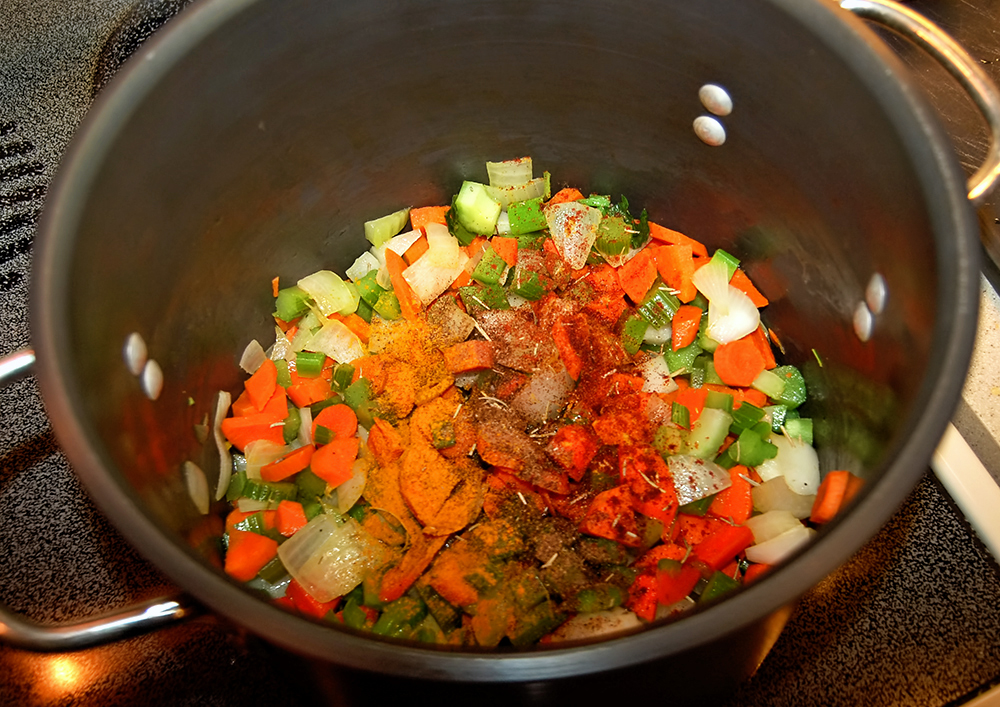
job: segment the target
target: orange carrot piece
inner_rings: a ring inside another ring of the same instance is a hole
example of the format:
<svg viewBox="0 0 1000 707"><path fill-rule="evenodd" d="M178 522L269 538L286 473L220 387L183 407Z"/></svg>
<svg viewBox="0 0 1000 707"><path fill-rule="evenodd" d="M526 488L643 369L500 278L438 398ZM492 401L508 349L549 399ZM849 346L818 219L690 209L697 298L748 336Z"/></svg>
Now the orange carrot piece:
<svg viewBox="0 0 1000 707"><path fill-rule="evenodd" d="M495 359L493 342L482 340L469 340L445 348L441 350L446 367L451 374L488 369L492 367Z"/></svg>
<svg viewBox="0 0 1000 707"><path fill-rule="evenodd" d="M759 350L753 338L749 335L735 341L719 345L714 354L714 361L716 373L727 385L743 387L749 387L760 373L764 371L767 362Z"/></svg>
<svg viewBox="0 0 1000 707"><path fill-rule="evenodd" d="M707 387L697 388L691 388L690 387L679 391L674 399L675 402L688 408L689 412L689 420L691 424L697 421L705 406L705 400L709 391Z"/></svg>
<svg viewBox="0 0 1000 707"><path fill-rule="evenodd" d="M357 457L359 446L359 440L356 436L339 439L335 439L331 442L316 449L310 463L311 471L335 488L352 477L352 467Z"/></svg>
<svg viewBox="0 0 1000 707"><path fill-rule="evenodd" d="M827 473L821 482L813 506L810 519L813 523L820 524L831 522L845 502L845 497L854 475L845 470L834 470Z"/></svg>
<svg viewBox="0 0 1000 707"><path fill-rule="evenodd" d="M649 222L650 237L657 241L673 245L687 245L691 247L693 255L708 256L707 247L699 241L675 230L669 229L652 222Z"/></svg>
<svg viewBox="0 0 1000 707"><path fill-rule="evenodd" d="M271 538L252 532L233 529L229 531L229 541L224 566L226 573L239 581L246 582L254 578L261 569L277 555L278 543Z"/></svg>
<svg viewBox="0 0 1000 707"><path fill-rule="evenodd" d="M764 575L772 569L773 565L760 563L754 563L749 565L744 573L743 580L744 585L748 585L758 580Z"/></svg>
<svg viewBox="0 0 1000 707"><path fill-rule="evenodd" d="M327 399L332 393L330 381L322 377L315 378L300 378L287 389L287 395L297 407L305 407Z"/></svg>
<svg viewBox="0 0 1000 707"><path fill-rule="evenodd" d="M313 445L306 445L294 450L280 460L264 465L260 470L261 477L264 481L273 482L281 481L303 470L308 467L313 453L315 449Z"/></svg>
<svg viewBox="0 0 1000 707"><path fill-rule="evenodd" d="M703 312L698 306L686 304L678 308L671 321L671 350L676 351L691 344L696 338Z"/></svg>
<svg viewBox="0 0 1000 707"><path fill-rule="evenodd" d="M233 416L243 416L260 412L255 407L250 399L249 395L245 389L232 403L231 408Z"/></svg>
<svg viewBox="0 0 1000 707"><path fill-rule="evenodd" d="M411 208L409 216L412 229L417 229L424 230L429 223L437 223L447 225L447 213L451 206L444 206L432 206Z"/></svg>
<svg viewBox="0 0 1000 707"><path fill-rule="evenodd" d="M313 418L312 434L314 438L318 427L323 427L331 431L334 439L339 440L353 437L357 434L358 420L354 410L346 404L338 403L324 408Z"/></svg>
<svg viewBox="0 0 1000 707"><path fill-rule="evenodd" d="M279 533L286 537L290 537L308 523L302 504L295 501L283 500L279 503L276 513L275 525Z"/></svg>
<svg viewBox="0 0 1000 707"><path fill-rule="evenodd" d="M639 304L645 296L656 279L657 273L657 266L653 256L648 249L642 249L634 257L618 268L617 273L620 285L627 295L635 304Z"/></svg>
<svg viewBox="0 0 1000 707"><path fill-rule="evenodd" d="M283 428L274 417L265 413L257 413L238 417L232 417L224 419L221 424L221 430L226 438L231 444L242 452L248 443L259 440L266 440L279 445L284 444L283 433Z"/></svg>
<svg viewBox="0 0 1000 707"><path fill-rule="evenodd" d="M748 296L755 306L759 308L769 305L769 300L763 295L759 291L746 274L738 267L730 281L730 284L738 289Z"/></svg>
<svg viewBox="0 0 1000 707"><path fill-rule="evenodd" d="M275 276L271 281L272 287L272 296L276 298L279 292L279 277Z"/></svg>
<svg viewBox="0 0 1000 707"><path fill-rule="evenodd" d="M389 423L381 418L375 418L374 423L369 432L368 445L379 465L383 467L400 457L404 450L401 434Z"/></svg>
<svg viewBox="0 0 1000 707"><path fill-rule="evenodd" d="M563 363L569 375L574 381L578 380L583 368L583 360L573 346L569 331L565 323L562 319L557 319L552 326L552 336L558 352Z"/></svg>
<svg viewBox="0 0 1000 707"><path fill-rule="evenodd" d="M407 266L402 256L389 249L385 249L386 268L389 274L393 290L399 301L402 314L408 320L412 321L417 319L422 307L420 301L413 292L410 286L403 277L403 272Z"/></svg>
<svg viewBox="0 0 1000 707"><path fill-rule="evenodd" d="M678 293L678 298L684 303L689 303L696 297L697 290L693 282L693 276L696 268L691 245L679 244L659 247L654 250L654 256L657 270L664 282Z"/></svg>
<svg viewBox="0 0 1000 707"><path fill-rule="evenodd" d="M641 392L646 380L641 377L615 372L610 376L610 390L612 395L635 393Z"/></svg>
<svg viewBox="0 0 1000 707"><path fill-rule="evenodd" d="M403 255L403 258L407 264L412 264L421 256L429 250L429 246L428 241L425 235L421 235L406 251Z"/></svg>
<svg viewBox="0 0 1000 707"><path fill-rule="evenodd" d="M736 465L729 470L731 485L716 495L708 509L708 513L719 518L728 519L738 525L744 524L753 512L753 504L751 492L752 486L746 478L747 468L741 465Z"/></svg>
<svg viewBox="0 0 1000 707"><path fill-rule="evenodd" d="M379 599L383 602L389 602L401 597L427 568L449 538L449 534L435 537L428 537L421 535L409 547L398 564L388 570L383 577L379 591Z"/></svg>
<svg viewBox="0 0 1000 707"><path fill-rule="evenodd" d="M775 358L773 349L762 324L754 331L750 335L754 342L765 363L765 369L769 370L775 368L777 364Z"/></svg>
<svg viewBox="0 0 1000 707"><path fill-rule="evenodd" d="M502 258L508 266L512 267L516 266L518 254L518 242L516 238L508 237L495 236L489 241L494 251Z"/></svg>
<svg viewBox="0 0 1000 707"><path fill-rule="evenodd" d="M564 188L554 194L546 204L550 205L579 200L585 197L583 195L578 189L572 188Z"/></svg>
<svg viewBox="0 0 1000 707"><path fill-rule="evenodd" d="M703 562L714 570L720 570L733 560L740 553L754 542L754 536L752 530L744 525L730 525L726 523L695 546L692 555L693 559Z"/></svg>
<svg viewBox="0 0 1000 707"><path fill-rule="evenodd" d="M357 314L341 315L337 313L328 315L328 319L339 321L349 328L366 346L370 338L370 324Z"/></svg>
<svg viewBox="0 0 1000 707"><path fill-rule="evenodd" d="M245 383L245 389L250 400L257 411L261 411L274 393L277 382L277 371L275 363L268 357Z"/></svg>
<svg viewBox="0 0 1000 707"><path fill-rule="evenodd" d="M329 612L335 610L340 601L340 597L335 598L327 602L320 602L307 592L296 580L292 579L286 587L286 595L290 600L295 609L304 614L320 619L324 619Z"/></svg>

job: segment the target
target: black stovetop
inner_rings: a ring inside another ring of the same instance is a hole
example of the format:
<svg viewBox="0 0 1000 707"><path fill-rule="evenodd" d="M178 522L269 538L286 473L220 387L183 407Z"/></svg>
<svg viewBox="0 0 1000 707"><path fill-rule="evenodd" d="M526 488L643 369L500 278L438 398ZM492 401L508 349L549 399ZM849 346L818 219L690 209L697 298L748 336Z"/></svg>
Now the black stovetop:
<svg viewBox="0 0 1000 707"><path fill-rule="evenodd" d="M884 529L844 566L804 597L785 631L752 680L725 705L960 705L1000 681L1000 571L929 472ZM191 0L0 0L0 354L28 345L27 301L32 241L46 187L72 134L96 93L137 45ZM100 614L170 590L171 584L137 554L93 507L51 434L35 382L27 378L0 393L0 602L40 622L61 622ZM38 655L0 645L0 705L189 705L306 704L283 655L209 614L173 628L104 647L65 654ZM941 115L963 164L971 173L985 152L986 134L970 103L939 67L891 37L890 42L913 68ZM927 0L909 3L951 32L1000 82L1000 0ZM1000 239L994 197L980 212L984 234ZM348 703L370 698L347 695ZM544 703L544 688L532 703Z"/></svg>

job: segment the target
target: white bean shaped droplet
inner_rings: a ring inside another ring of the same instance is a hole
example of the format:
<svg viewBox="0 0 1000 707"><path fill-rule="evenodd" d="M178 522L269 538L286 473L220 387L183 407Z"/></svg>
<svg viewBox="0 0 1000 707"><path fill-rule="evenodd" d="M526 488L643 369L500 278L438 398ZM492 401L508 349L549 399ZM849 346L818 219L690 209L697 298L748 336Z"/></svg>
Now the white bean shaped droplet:
<svg viewBox="0 0 1000 707"><path fill-rule="evenodd" d="M874 322L873 317L865 302L860 302L854 311L853 324L855 332L860 341L867 342L870 338L872 333Z"/></svg>
<svg viewBox="0 0 1000 707"><path fill-rule="evenodd" d="M142 372L147 360L147 347L144 340L140 334L133 332L126 339L123 349L123 358L129 371L134 375L138 375Z"/></svg>
<svg viewBox="0 0 1000 707"><path fill-rule="evenodd" d="M695 134L704 142L711 146L720 146L726 141L726 133L724 128L718 120L709 116L700 116L694 120L693 126Z"/></svg>
<svg viewBox="0 0 1000 707"><path fill-rule="evenodd" d="M871 278L866 289L865 299L869 309L875 315L881 314L884 310L888 295L887 284L884 277L879 273L875 273Z"/></svg>
<svg viewBox="0 0 1000 707"><path fill-rule="evenodd" d="M731 96L725 89L718 85L714 84L705 84L699 89L698 96L703 106L710 112L718 116L727 116L733 111L733 102Z"/></svg>
<svg viewBox="0 0 1000 707"><path fill-rule="evenodd" d="M159 365L155 360L150 359L146 363L142 371L141 380L142 387L145 393L150 400L156 400L159 396L162 390L163 384L163 375L162 370Z"/></svg>

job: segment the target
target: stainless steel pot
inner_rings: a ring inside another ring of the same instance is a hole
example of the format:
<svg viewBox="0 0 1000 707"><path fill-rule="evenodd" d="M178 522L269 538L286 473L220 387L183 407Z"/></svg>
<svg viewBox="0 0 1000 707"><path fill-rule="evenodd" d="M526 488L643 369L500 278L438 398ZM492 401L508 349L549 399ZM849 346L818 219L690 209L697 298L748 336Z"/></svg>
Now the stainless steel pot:
<svg viewBox="0 0 1000 707"><path fill-rule="evenodd" d="M38 377L57 438L96 501L135 547L201 603L274 643L323 664L425 680L518 683L589 677L589 685L619 686L635 668L651 661L676 698L730 688L755 670L777 636L797 598L844 561L884 524L924 471L961 390L975 334L979 247L972 207L1000 176L1000 99L973 62L924 20L889 2L773 0L638 1L419 0L415 2L204 0L188 9L126 66L89 113L49 197L34 254L31 322ZM296 616L260 601L205 560L186 541L200 519L188 498L180 469L186 459L214 469L213 451L194 434L221 388L237 388L237 356L250 338L269 338L270 279L294 279L321 266L343 270L363 247L362 222L404 205L442 202L466 178L480 178L484 160L531 154L556 180L602 193L625 194L655 219L738 255L772 302L764 314L793 361L807 371L823 466L848 466L868 479L862 496L803 553L762 581L712 609L624 637L564 649L479 653L392 644ZM994 140L988 161L966 186L947 139L904 68L854 13L912 35L950 68L985 111ZM718 119L728 137L712 147L697 138L691 123L705 112L697 93L706 82L722 85L735 100L732 113ZM140 333L164 373L163 393L151 401L122 361L122 346L131 332ZM60 649L90 641L90 626L65 629L55 637L4 612L0 637ZM191 603L172 599L126 616L123 630L188 614ZM0 377L9 380L29 370L35 355L26 351L0 364Z"/></svg>

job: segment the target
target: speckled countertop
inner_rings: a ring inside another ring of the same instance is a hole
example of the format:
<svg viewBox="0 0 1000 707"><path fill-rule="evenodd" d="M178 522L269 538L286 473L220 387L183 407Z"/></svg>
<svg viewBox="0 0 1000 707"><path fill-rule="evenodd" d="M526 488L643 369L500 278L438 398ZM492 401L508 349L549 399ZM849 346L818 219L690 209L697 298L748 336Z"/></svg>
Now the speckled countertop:
<svg viewBox="0 0 1000 707"><path fill-rule="evenodd" d="M885 528L842 568L805 596L786 630L754 678L726 703L731 707L747 705L967 705L1000 681L1000 572L929 472ZM34 228L49 180L95 92L139 41L187 3L181 0L0 0L0 355L28 345L27 295ZM0 576L0 602L38 621L59 622L99 614L170 589L170 584L117 534L91 504L51 435L35 382L28 378L0 391ZM210 615L168 630L105 647L68 654L38 655L0 646L0 705L190 705L315 704L314 699L289 685L287 658ZM976 357L954 422L1000 480L1000 366L1000 304L993 284L1000 281L991 265L984 276L982 317ZM1000 0L931 0L908 3L943 25L1000 79ZM963 164L972 171L984 151L985 136L967 100L930 63L900 47L941 112ZM984 234L1000 239L993 203L980 211ZM520 696L519 704L546 704L544 689ZM359 703L358 696L340 695L343 704ZM491 702L483 691L477 703Z"/></svg>

